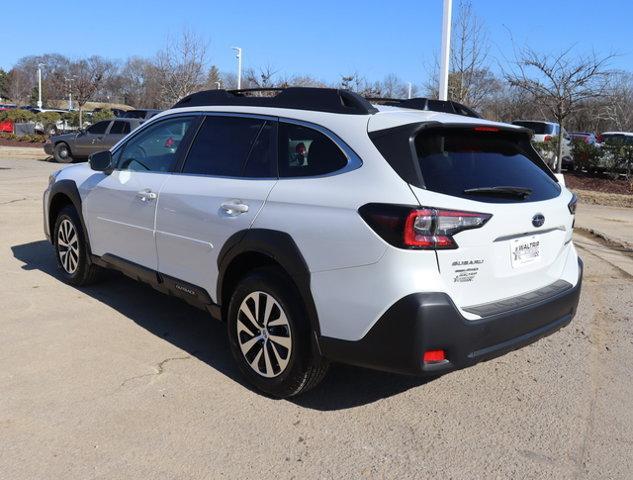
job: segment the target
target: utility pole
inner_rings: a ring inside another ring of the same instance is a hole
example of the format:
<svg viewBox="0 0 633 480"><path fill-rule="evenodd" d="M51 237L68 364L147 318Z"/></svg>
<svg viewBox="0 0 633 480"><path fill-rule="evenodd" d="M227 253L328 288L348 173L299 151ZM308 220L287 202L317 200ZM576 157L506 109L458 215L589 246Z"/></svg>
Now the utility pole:
<svg viewBox="0 0 633 480"><path fill-rule="evenodd" d="M43 65L43 63L38 63L38 100L37 105L39 109L41 109L43 105L42 100L42 74L41 70Z"/></svg>
<svg viewBox="0 0 633 480"><path fill-rule="evenodd" d="M242 64L242 49L239 47L232 47L232 49L236 51L236 57L238 60L238 65L237 84L237 90L241 89Z"/></svg>
<svg viewBox="0 0 633 480"><path fill-rule="evenodd" d="M216 89L221 89L221 82L217 81L215 82L214 82L216 86Z"/></svg>
<svg viewBox="0 0 633 480"><path fill-rule="evenodd" d="M410 82L408 82L408 99L411 99L412 97L412 83Z"/></svg>
<svg viewBox="0 0 633 480"><path fill-rule="evenodd" d="M452 0L444 0L443 13L443 23L441 49L440 67L439 86L439 100L448 100L448 89L449 69L451 29L452 17Z"/></svg>

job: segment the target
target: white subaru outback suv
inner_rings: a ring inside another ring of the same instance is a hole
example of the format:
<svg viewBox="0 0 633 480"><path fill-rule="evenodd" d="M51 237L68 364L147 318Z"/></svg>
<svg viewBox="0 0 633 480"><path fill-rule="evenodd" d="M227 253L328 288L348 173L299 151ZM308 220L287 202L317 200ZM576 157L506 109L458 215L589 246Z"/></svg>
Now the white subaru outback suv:
<svg viewBox="0 0 633 480"><path fill-rule="evenodd" d="M528 129L482 120L463 110L451 113L429 111L429 101L405 100L378 106L347 90L288 88L266 98L242 91L206 91L188 96L129 135L109 151L93 154L89 164L72 165L53 174L44 196L44 230L54 246L63 278L77 287L94 280L102 268L112 268L198 306L226 323L231 349L241 371L255 387L272 396L287 397L310 389L323 378L330 360L406 374L437 375L475 364L528 344L569 324L577 309L583 268L572 241L576 201L532 148Z"/></svg>

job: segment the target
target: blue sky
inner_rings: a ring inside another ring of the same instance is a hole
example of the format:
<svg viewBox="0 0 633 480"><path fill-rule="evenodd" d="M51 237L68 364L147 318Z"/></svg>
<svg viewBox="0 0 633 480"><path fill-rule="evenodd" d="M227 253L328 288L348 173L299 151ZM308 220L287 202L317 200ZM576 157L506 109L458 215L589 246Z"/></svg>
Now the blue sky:
<svg viewBox="0 0 633 480"><path fill-rule="evenodd" d="M27 12L22 1L3 2L0 32L0 67L7 69L19 58L26 55L56 52L75 57L97 54L118 60L132 55L151 56L165 44L168 34L175 35L184 28L189 28L207 40L210 60L223 71L234 71L235 59L229 47L236 45L244 48L244 68L269 65L282 74L304 73L328 81L337 81L341 75L356 71L372 80L379 80L389 73L395 73L404 80L419 83L424 81L440 47L442 0L360 1L353 2L324 0L306 2L292 1L214 1L174 0L93 2L68 0L53 4L49 1L29 0ZM490 56L500 62L512 57L512 36L516 45L528 44L544 51L553 51L575 44L578 52L619 53L612 67L633 70L633 51L631 31L633 4L630 0L608 0L598 3L586 0L551 0L547 2L530 2L506 0L472 0L474 9L487 26L491 44Z"/></svg>

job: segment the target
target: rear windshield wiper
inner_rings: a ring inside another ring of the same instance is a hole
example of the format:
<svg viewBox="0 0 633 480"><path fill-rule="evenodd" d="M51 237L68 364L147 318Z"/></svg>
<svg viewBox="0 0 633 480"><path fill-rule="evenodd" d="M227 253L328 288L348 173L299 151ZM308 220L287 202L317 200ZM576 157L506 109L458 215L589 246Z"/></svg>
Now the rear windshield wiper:
<svg viewBox="0 0 633 480"><path fill-rule="evenodd" d="M496 195L513 196L523 199L527 198L532 192L532 189L523 187L505 186L495 186L493 187L482 187L466 189L463 193L470 194Z"/></svg>

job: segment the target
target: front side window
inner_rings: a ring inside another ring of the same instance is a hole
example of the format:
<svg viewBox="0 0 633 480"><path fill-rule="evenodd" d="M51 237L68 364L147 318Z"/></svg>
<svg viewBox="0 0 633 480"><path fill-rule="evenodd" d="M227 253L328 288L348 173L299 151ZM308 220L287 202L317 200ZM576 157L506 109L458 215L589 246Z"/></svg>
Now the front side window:
<svg viewBox="0 0 633 480"><path fill-rule="evenodd" d="M90 126L87 130L87 132L91 134L98 135L105 134L107 128L110 123L110 121L102 121Z"/></svg>
<svg viewBox="0 0 633 480"><path fill-rule="evenodd" d="M117 162L119 170L162 172L168 172L177 161L181 144L188 130L194 121L193 117L180 117L158 122L132 138L124 145L123 150Z"/></svg>
<svg viewBox="0 0 633 480"><path fill-rule="evenodd" d="M324 175L339 170L347 165L347 158L337 145L324 134L314 129L294 124L279 123L279 140L278 151L279 177L302 177Z"/></svg>
<svg viewBox="0 0 633 480"><path fill-rule="evenodd" d="M242 176L243 168L252 146L267 121L254 118L219 116L208 116L204 121L193 142L183 168L183 173L202 175L237 177Z"/></svg>

